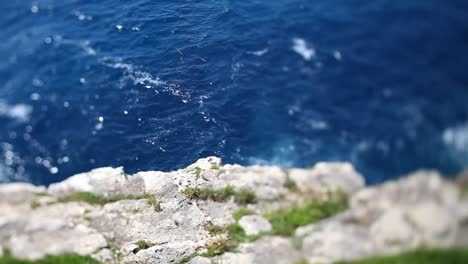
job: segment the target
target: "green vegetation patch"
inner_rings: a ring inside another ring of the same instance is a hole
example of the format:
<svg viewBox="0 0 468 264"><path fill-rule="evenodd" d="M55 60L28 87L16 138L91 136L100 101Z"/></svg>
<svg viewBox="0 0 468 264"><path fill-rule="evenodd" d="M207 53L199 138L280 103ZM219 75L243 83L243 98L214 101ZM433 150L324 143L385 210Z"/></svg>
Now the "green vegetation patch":
<svg viewBox="0 0 468 264"><path fill-rule="evenodd" d="M290 236L294 234L296 228L310 224L332 216L347 209L348 203L347 195L341 191L336 191L334 192L328 192L326 199L311 199L301 206L297 205L292 207L275 211L266 215L266 217L272 224L272 235Z"/></svg>
<svg viewBox="0 0 468 264"><path fill-rule="evenodd" d="M151 242L144 240L140 240L135 243L135 244L137 247L137 248L133 250L134 255L135 254L142 250L148 249L149 248L154 246L156 245L152 242Z"/></svg>
<svg viewBox="0 0 468 264"><path fill-rule="evenodd" d="M335 264L450 264L464 264L468 263L468 249L459 249L453 248L451 249L421 249L398 255L383 257L378 257L370 258L362 260L347 262L338 262Z"/></svg>
<svg viewBox="0 0 468 264"><path fill-rule="evenodd" d="M202 172L201 168L197 167L195 167L194 172L196 176L197 179L200 178L200 177L202 173Z"/></svg>
<svg viewBox="0 0 468 264"><path fill-rule="evenodd" d="M293 263L296 264L308 264L307 260L303 259L301 259L295 262Z"/></svg>
<svg viewBox="0 0 468 264"><path fill-rule="evenodd" d="M120 194L114 195L107 197L102 196L89 192L75 192L68 195L61 197L57 198L56 202L49 202L48 204L60 203L77 202L84 202L93 205L104 205L110 203L116 202L122 200L134 200L147 199L148 204L152 206L156 212L161 211L161 207L159 202L156 197L156 195L147 193L140 195L126 195ZM31 207L34 209L42 205L36 200L31 203Z"/></svg>
<svg viewBox="0 0 468 264"><path fill-rule="evenodd" d="M236 221L240 220L243 216L249 215L253 215L254 213L253 211L248 209L244 207L243 207L241 208L240 208L233 213L233 216Z"/></svg>
<svg viewBox="0 0 468 264"><path fill-rule="evenodd" d="M99 264L100 262L88 256L83 256L72 254L63 254L65 255L53 256L47 256L41 259L32 261L15 258L9 255L6 255L0 258L0 264Z"/></svg>
<svg viewBox="0 0 468 264"><path fill-rule="evenodd" d="M183 191L183 194L187 196L189 199L200 200L210 200L218 202L224 202L233 197L235 202L243 205L257 202L255 194L251 191L246 189L242 189L238 191L231 186L227 186L227 187L217 190L209 188L188 188Z"/></svg>
<svg viewBox="0 0 468 264"><path fill-rule="evenodd" d="M212 171L213 170L220 170L221 168L219 165L213 164L211 166Z"/></svg>
<svg viewBox="0 0 468 264"><path fill-rule="evenodd" d="M298 192L299 190L299 189L295 181L288 176L286 179L285 184L284 182L284 187L290 191L293 192Z"/></svg>

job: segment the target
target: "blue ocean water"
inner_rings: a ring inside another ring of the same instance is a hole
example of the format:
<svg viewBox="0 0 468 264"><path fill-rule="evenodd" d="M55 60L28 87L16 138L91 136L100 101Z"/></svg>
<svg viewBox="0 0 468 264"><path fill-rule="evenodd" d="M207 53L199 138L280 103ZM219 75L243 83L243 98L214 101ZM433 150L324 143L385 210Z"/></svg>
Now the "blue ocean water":
<svg viewBox="0 0 468 264"><path fill-rule="evenodd" d="M468 164L468 1L340 0L255 0L245 1L223 0L99 0L10 0L0 2L0 182L23 181L41 184L56 182L76 173L103 166L124 166L129 173L144 170L170 170L183 167L204 156L221 155L226 163L261 164L307 167L318 161L350 161L363 173L369 183L377 183L420 168L435 168L452 175Z"/></svg>

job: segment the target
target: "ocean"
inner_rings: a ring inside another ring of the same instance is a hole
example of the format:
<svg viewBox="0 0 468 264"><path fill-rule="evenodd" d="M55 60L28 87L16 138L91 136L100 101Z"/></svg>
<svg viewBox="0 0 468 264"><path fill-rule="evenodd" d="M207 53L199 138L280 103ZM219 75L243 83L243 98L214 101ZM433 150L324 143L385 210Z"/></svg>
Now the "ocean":
<svg viewBox="0 0 468 264"><path fill-rule="evenodd" d="M10 0L0 2L0 182L27 182L45 185L62 180L73 174L104 166L124 166L128 174L143 170L173 170L185 167L200 158L213 155L222 157L225 163L276 165L287 167L308 167L319 161L351 161L372 185L418 169L436 169L452 176L468 165L468 1L340 0L252 0L248 1L220 0L99 0Z"/></svg>

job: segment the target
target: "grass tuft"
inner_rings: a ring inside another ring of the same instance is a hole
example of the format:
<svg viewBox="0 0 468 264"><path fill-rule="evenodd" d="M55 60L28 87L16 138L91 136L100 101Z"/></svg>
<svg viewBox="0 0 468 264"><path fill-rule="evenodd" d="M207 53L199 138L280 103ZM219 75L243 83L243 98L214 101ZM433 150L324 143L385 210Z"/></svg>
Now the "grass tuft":
<svg viewBox="0 0 468 264"><path fill-rule="evenodd" d="M142 250L144 250L154 246L155 244L152 242L147 241L143 240L140 240L135 243L135 245L139 248L134 249L133 252L135 254Z"/></svg>
<svg viewBox="0 0 468 264"><path fill-rule="evenodd" d="M118 262L119 264L123 257L123 254L121 250L117 244L109 237L105 237L107 244L107 248L111 250L116 258L117 258L117 264Z"/></svg>
<svg viewBox="0 0 468 264"><path fill-rule="evenodd" d="M89 192L76 192L65 196L57 198L57 203L80 202L84 202L93 205L104 205L110 203L116 202L122 200L134 200L147 199L149 205L153 206L154 210L158 212L161 211L161 207L156 197L156 195L147 193L140 195L126 195L120 194L107 197L102 196ZM41 205L39 204L34 204L36 207ZM32 203L31 207L32 206L34 208Z"/></svg>
<svg viewBox="0 0 468 264"><path fill-rule="evenodd" d="M48 196L48 192L44 191L42 192L37 192L36 191L35 196L41 197Z"/></svg>
<svg viewBox="0 0 468 264"><path fill-rule="evenodd" d="M41 206L41 203L39 201L35 200L33 200L30 205L32 209L35 209Z"/></svg>
<svg viewBox="0 0 468 264"><path fill-rule="evenodd" d="M224 240L219 240L213 243L206 248L207 251L205 253L199 254L199 256L206 257L212 257L220 255L224 254L222 253L233 251L237 246L237 244L231 240L227 239L222 239Z"/></svg>
<svg viewBox="0 0 468 264"><path fill-rule="evenodd" d="M221 167L219 165L213 164L211 166L212 171L213 170L220 170Z"/></svg>
<svg viewBox="0 0 468 264"><path fill-rule="evenodd" d="M189 199L200 200L210 200L218 202L226 202L229 198L234 197L234 201L239 204L247 204L256 202L256 198L255 194L251 191L246 189L242 189L237 192L232 186L228 186L224 188L217 190L209 188L186 188L183 192Z"/></svg>
<svg viewBox="0 0 468 264"><path fill-rule="evenodd" d="M199 179L202 173L202 172L201 168L197 167L195 167L194 172L196 176L196 179Z"/></svg>
<svg viewBox="0 0 468 264"><path fill-rule="evenodd" d="M226 229L220 226L214 225L210 222L209 223L205 225L205 230L209 232L212 236L219 235L225 233Z"/></svg>
<svg viewBox="0 0 468 264"><path fill-rule="evenodd" d="M275 211L266 215L266 217L272 224L272 235L289 236L294 234L296 228L310 224L332 216L344 210L348 207L348 201L347 196L343 191L329 192L325 200L317 199L313 199L300 206L295 206L285 209Z"/></svg>
<svg viewBox="0 0 468 264"><path fill-rule="evenodd" d="M72 254L62 254L64 255L52 256L47 256L41 259L32 261L33 260L25 260L16 258L9 255L5 255L0 258L0 264L100 264L100 262L88 256L83 256Z"/></svg>
<svg viewBox="0 0 468 264"><path fill-rule="evenodd" d="M449 249L420 249L398 255L382 257L375 257L361 260L346 262L338 262L335 264L409 264L407 263L414 264L464 264L468 263L468 249L462 249L453 248Z"/></svg>
<svg viewBox="0 0 468 264"><path fill-rule="evenodd" d="M236 222L242 218L244 216L249 215L253 215L254 213L253 211L248 209L244 207L241 207L233 213L233 216Z"/></svg>
<svg viewBox="0 0 468 264"><path fill-rule="evenodd" d="M296 182L289 177L287 177L285 182L284 185L285 188L292 192L298 192L299 190L298 186L297 186Z"/></svg>

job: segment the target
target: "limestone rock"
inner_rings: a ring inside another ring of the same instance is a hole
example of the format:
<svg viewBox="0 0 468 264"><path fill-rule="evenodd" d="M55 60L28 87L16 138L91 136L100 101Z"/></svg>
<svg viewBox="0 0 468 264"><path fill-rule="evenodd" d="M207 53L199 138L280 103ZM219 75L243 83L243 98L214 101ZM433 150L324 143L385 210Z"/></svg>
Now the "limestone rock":
<svg viewBox="0 0 468 264"><path fill-rule="evenodd" d="M67 179L62 182L50 185L48 190L51 195L61 196L76 192L91 192L100 195L106 196L118 194L142 194L144 191L144 184L142 179L138 177L127 177L122 167L114 168L106 167L108 168L101 168L93 170L89 172L75 175Z"/></svg>
<svg viewBox="0 0 468 264"><path fill-rule="evenodd" d="M414 208L407 208L407 220L412 224L413 228L420 233L420 240L422 244L432 247L446 247L451 245L454 241L458 230L457 223L456 213L448 209L434 203L424 203Z"/></svg>
<svg viewBox="0 0 468 264"><path fill-rule="evenodd" d="M27 227L25 233L12 236L7 242L5 246L10 249L12 255L24 258L31 259L41 258L47 255L57 255L65 253L74 253L82 255L90 255L97 250L106 247L107 243L103 235L88 227L80 225L74 227L70 226L66 223L61 223L58 221L52 221L47 223L43 222L39 227L38 225Z"/></svg>
<svg viewBox="0 0 468 264"><path fill-rule="evenodd" d="M189 261L189 264L210 264L212 263L210 259L205 257L198 256L194 258Z"/></svg>
<svg viewBox="0 0 468 264"><path fill-rule="evenodd" d="M294 247L291 239L282 237L264 237L252 243L243 244L239 247L239 251L247 263L264 264L276 263L279 264L288 264L293 263L300 258L300 254ZM232 262L235 263L241 263L239 262Z"/></svg>
<svg viewBox="0 0 468 264"><path fill-rule="evenodd" d="M302 192L319 192L328 189L340 189L350 194L354 193L364 187L365 183L363 176L358 173L350 163L317 163L313 168L308 170L300 169L291 169L288 176L297 183L297 185Z"/></svg>
<svg viewBox="0 0 468 264"><path fill-rule="evenodd" d="M247 235L257 235L262 233L271 231L272 227L270 223L266 219L261 216L255 215L248 215L243 217L239 220L239 224L244 230Z"/></svg>
<svg viewBox="0 0 468 264"><path fill-rule="evenodd" d="M196 264L221 263L290 264L306 258L310 263L357 259L373 255L395 253L426 245L435 247L468 244L467 239L462 237L468 233L468 227L462 223L468 216L468 200L459 195L459 186L432 171L420 171L397 180L374 186L364 187L364 179L349 163L320 163L310 169L284 169L273 166L259 166L221 165L221 159L214 157L199 160L185 169L170 172L150 171L127 176L121 168L102 168L73 176L62 182L51 185L48 189L27 184L12 184L0 185L0 250L9 249L13 255L22 258L36 259L48 254L74 253L93 256L104 263L176 263L228 237L223 228L235 223L233 213L244 206L255 214L242 217L238 222L248 235L259 235L258 240L241 244L233 251L211 258L195 257L189 263ZM295 237L279 237L268 235L272 225L262 216L280 208L286 208L305 201L312 195L326 193L340 188L349 195L350 205L346 211L324 220L295 229ZM195 200L182 193L187 188L207 188L218 190L230 185L236 190L247 189L255 193L257 202L247 205L237 204L233 198L223 201ZM161 210L157 210L147 199L128 198L103 205L82 202L56 203L56 196L63 196L78 191L90 192L104 196L113 196L119 194L154 194ZM208 229L209 226L219 227L219 231Z"/></svg>
<svg viewBox="0 0 468 264"><path fill-rule="evenodd" d="M116 262L114 258L114 254L110 249L106 248L105 248L95 253L90 256L104 264L115 264Z"/></svg>
<svg viewBox="0 0 468 264"><path fill-rule="evenodd" d="M45 187L41 186L37 187L30 184L22 183L12 183L8 184L0 185L0 203L5 203L13 205L18 205L26 202L30 202L36 198L36 193L41 193L46 191ZM2 213L0 211L0 216Z"/></svg>
<svg viewBox="0 0 468 264"><path fill-rule="evenodd" d="M215 257L215 263L232 264L257 264L254 259L256 255L249 253L248 254L242 253L234 253L228 252L219 257Z"/></svg>
<svg viewBox="0 0 468 264"><path fill-rule="evenodd" d="M373 252L373 247L370 241L369 231L365 228L361 226L344 224L339 222L331 221L327 221L318 225L314 225L311 233L303 238L302 245L302 252L306 259L311 263L332 263L339 260L352 260L362 258L371 255Z"/></svg>
<svg viewBox="0 0 468 264"><path fill-rule="evenodd" d="M214 167L218 167L221 166L222 162L220 158L216 157L206 157L208 158L204 158L200 159L195 163L187 167L188 170L193 170L197 168L201 169L202 170L210 170Z"/></svg>
<svg viewBox="0 0 468 264"><path fill-rule="evenodd" d="M396 207L395 209L391 209L380 217L370 228L371 236L377 251L391 254L399 252L405 249L411 249L415 248L418 242L416 239L413 227L406 220L404 211Z"/></svg>

